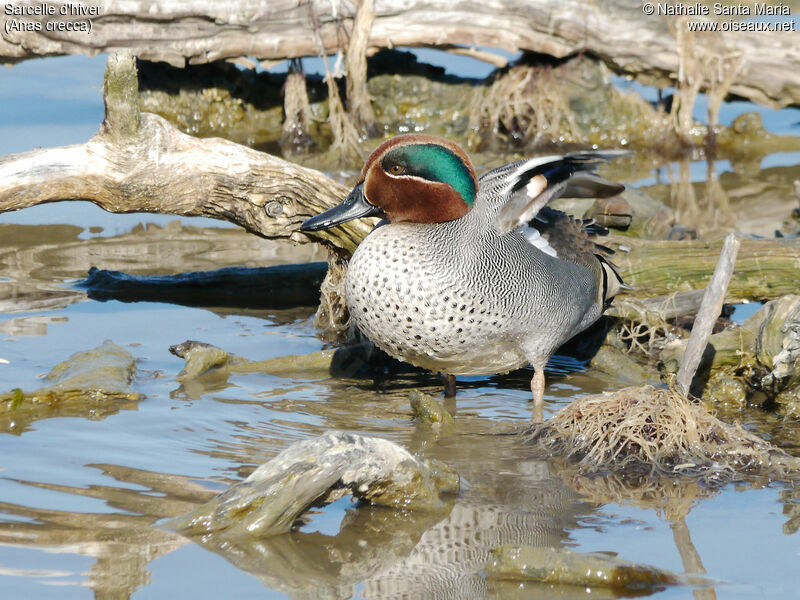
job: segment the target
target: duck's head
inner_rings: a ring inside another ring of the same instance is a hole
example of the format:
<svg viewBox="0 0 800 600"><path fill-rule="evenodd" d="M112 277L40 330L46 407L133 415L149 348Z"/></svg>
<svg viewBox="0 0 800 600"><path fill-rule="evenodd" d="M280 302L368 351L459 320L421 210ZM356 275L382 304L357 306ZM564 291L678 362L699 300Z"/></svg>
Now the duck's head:
<svg viewBox="0 0 800 600"><path fill-rule="evenodd" d="M307 231L326 229L353 219L369 216L382 216L390 222L435 223L449 221L462 217L472 208L478 189L477 176L467 154L457 145L445 139L421 134L408 134L395 137L381 144L367 159L355 187L345 200L338 205L304 222L300 229Z"/></svg>

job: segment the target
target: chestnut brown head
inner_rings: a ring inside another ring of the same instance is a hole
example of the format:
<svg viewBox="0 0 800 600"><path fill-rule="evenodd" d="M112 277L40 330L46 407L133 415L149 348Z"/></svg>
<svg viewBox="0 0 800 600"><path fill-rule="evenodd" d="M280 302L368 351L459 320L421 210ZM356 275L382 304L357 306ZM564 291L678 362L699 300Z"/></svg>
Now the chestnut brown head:
<svg viewBox="0 0 800 600"><path fill-rule="evenodd" d="M345 201L333 208L306 221L301 228L305 230L325 229L355 218L373 215L383 215L389 222L432 223L444 222L462 217L472 208L478 188L476 173L466 153L458 146L447 140L427 135L409 134L395 137L381 144L368 158L354 189Z"/></svg>

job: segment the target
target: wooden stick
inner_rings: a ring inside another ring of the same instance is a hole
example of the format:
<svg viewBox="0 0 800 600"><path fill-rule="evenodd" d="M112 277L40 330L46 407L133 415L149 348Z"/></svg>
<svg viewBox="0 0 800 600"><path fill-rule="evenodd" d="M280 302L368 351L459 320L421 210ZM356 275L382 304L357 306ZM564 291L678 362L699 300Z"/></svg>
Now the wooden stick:
<svg viewBox="0 0 800 600"><path fill-rule="evenodd" d="M347 46L345 63L347 76L346 85L348 111L362 134L376 134L378 130L375 123L376 119L370 102L370 98L367 88L367 48L370 32L375 16L373 0L361 0L354 20L349 42Z"/></svg>
<svg viewBox="0 0 800 600"><path fill-rule="evenodd" d="M712 331L715 322L720 314L734 266L739 247L739 242L731 232L725 239L722 251L698 312L676 379L676 384L684 395L688 395L691 383Z"/></svg>

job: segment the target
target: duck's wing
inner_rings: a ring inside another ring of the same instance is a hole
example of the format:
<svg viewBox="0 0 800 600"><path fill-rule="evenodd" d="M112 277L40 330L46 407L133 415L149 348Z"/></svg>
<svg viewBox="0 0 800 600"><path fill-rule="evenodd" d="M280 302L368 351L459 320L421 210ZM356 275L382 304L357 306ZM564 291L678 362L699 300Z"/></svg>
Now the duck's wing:
<svg viewBox="0 0 800 600"><path fill-rule="evenodd" d="M606 306L621 289L633 289L622 280L612 259L615 252L598 241L598 237L604 236L609 233L608 229L595 223L590 219L578 219L550 207L543 207L537 216L521 229L522 233L532 245L549 254L563 260L585 266L598 278L599 301Z"/></svg>
<svg viewBox="0 0 800 600"><path fill-rule="evenodd" d="M502 235L533 220L550 200L560 197L606 197L616 195L625 189L623 185L604 179L592 171L599 165L613 159L631 154L623 150L575 152L560 156L539 157L500 167L481 177L481 184L503 182L500 193L505 202L495 221L498 230Z"/></svg>

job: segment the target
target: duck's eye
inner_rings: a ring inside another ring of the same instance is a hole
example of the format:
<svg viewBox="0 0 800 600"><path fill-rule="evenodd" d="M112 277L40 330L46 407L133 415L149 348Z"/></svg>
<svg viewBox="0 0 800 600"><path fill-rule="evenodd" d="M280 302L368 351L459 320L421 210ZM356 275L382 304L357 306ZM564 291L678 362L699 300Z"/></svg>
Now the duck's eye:
<svg viewBox="0 0 800 600"><path fill-rule="evenodd" d="M392 164L389 169L392 175L399 175L404 173L406 169L405 168L405 167L399 164Z"/></svg>

